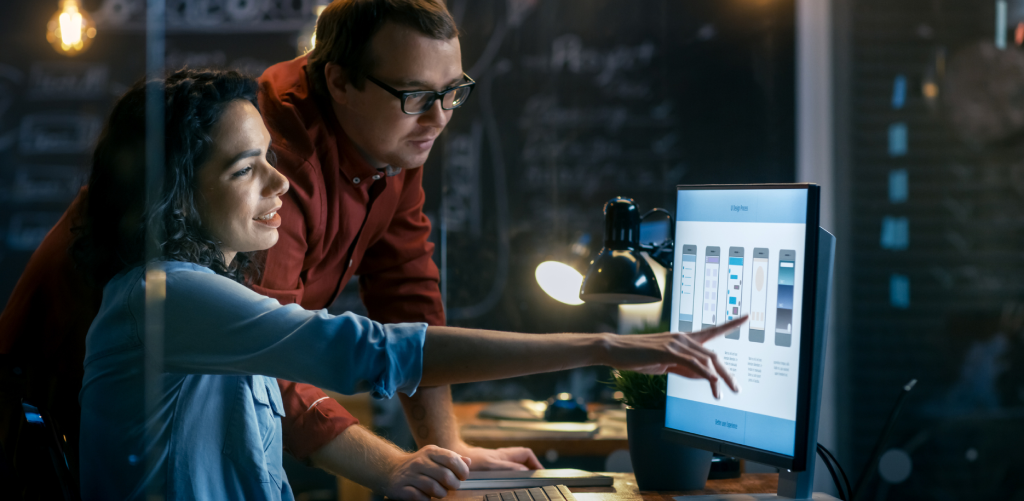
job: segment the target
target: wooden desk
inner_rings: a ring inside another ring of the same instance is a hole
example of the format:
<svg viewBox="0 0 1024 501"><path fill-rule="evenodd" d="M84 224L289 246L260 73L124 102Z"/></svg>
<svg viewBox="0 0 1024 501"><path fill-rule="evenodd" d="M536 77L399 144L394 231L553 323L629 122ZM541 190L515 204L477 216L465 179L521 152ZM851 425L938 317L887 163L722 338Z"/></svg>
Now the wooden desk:
<svg viewBox="0 0 1024 501"><path fill-rule="evenodd" d="M616 450L628 450L628 443L625 430L625 422L618 428L603 426L600 432L593 437L568 439L537 436L533 437L523 432L516 432L514 435L500 432L484 437L463 437L466 442L480 447L493 448L521 446L531 448L538 457L544 457L548 450L556 450L559 456L593 456L606 457ZM477 413L489 403L476 402L472 403L454 403L454 413L460 427L469 424L484 424L490 420L477 418Z"/></svg>
<svg viewBox="0 0 1024 501"><path fill-rule="evenodd" d="M614 477L614 484L610 487L574 487L570 489L578 501L672 501L673 496L690 495L772 493L777 492L778 474L743 474L740 478L732 479L708 480L704 490L667 492L639 491L632 473L602 473ZM448 496L444 501L479 501L486 493L506 491L511 489L498 489L496 490L468 490L456 491Z"/></svg>

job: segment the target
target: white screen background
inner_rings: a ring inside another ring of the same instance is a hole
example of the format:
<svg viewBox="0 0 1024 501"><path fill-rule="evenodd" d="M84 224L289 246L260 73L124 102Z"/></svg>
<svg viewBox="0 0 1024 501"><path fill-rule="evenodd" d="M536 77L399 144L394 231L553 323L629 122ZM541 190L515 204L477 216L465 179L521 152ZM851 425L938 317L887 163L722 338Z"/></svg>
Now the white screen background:
<svg viewBox="0 0 1024 501"><path fill-rule="evenodd" d="M675 251L672 287L672 319L678 319L681 258L683 245L696 245L698 269L703 265L707 246L718 246L722 250L718 297L726 298L728 251L729 246L743 246L744 258L741 314L749 313L752 302L753 248L769 248L766 324L764 343L749 342L749 324L742 325L739 341L719 337L704 345L716 352L724 363L727 356L735 359L736 367L730 367L743 391L734 395L723 383L720 401L713 397L707 381L690 379L670 374L668 385L669 396L791 420L796 420L796 406L801 325L806 224L788 223L705 222L677 221L676 226ZM774 342L779 259L780 249L796 250L792 345L788 347L775 346ZM698 330L702 322L703 309L699 305L693 308L693 327ZM697 279L693 295L696 301L702 301L705 281ZM724 323L726 303L725 299L718 301L717 324ZM761 376L759 383L750 382L753 370L749 363L760 363ZM776 376L776 361L788 364L788 376ZM760 362L752 361L750 357L759 358ZM671 322L674 329L679 324Z"/></svg>

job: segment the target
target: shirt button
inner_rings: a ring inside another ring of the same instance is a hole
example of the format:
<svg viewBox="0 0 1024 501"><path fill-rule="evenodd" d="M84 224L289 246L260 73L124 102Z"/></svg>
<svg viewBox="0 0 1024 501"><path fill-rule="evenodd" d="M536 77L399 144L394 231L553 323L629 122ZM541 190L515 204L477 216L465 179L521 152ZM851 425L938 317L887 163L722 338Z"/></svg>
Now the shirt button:
<svg viewBox="0 0 1024 501"><path fill-rule="evenodd" d="M356 177L352 180L354 184L359 184L361 181L362 180L358 177Z"/></svg>
<svg viewBox="0 0 1024 501"><path fill-rule="evenodd" d="M381 175L379 174L373 176L373 180L379 180L381 177Z"/></svg>

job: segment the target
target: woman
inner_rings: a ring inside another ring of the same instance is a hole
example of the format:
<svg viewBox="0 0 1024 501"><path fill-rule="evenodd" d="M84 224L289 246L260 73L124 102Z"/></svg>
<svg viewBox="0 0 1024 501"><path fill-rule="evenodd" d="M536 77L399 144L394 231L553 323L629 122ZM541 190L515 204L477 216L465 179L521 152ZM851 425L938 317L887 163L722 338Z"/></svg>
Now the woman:
<svg viewBox="0 0 1024 501"><path fill-rule="evenodd" d="M73 250L77 260L104 289L102 306L87 336L81 424L82 494L85 499L135 499L152 492L176 499L291 499L291 492L281 464L280 419L284 412L275 376L345 393L368 391L385 398L399 391L411 394L417 387L501 378L599 364L625 369L672 372L708 379L716 396L719 376L736 392L728 371L702 343L737 326L736 322L695 335L671 334L620 337L604 334L529 335L411 324L383 325L352 314L336 316L283 305L243 286L259 271L254 253L274 245L281 219L276 213L289 182L273 168L268 133L256 108L256 83L236 73L181 70L163 82L166 101L166 163L162 192L150 213L144 210L142 173L145 86L138 84L116 104L95 152L85 218ZM147 275L165 281L163 365L159 397L148 410L143 405L145 287ZM455 454L435 447L428 452L455 474L436 479L441 490L455 488L468 470ZM146 222L163 224L165 234L152 243L161 257L148 265L163 272L146 275Z"/></svg>

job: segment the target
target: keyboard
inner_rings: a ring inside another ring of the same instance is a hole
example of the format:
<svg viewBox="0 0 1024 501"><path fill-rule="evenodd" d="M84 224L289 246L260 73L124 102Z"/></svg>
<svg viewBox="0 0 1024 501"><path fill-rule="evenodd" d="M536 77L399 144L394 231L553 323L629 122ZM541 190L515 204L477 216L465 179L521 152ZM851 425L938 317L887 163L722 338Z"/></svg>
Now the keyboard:
<svg viewBox="0 0 1024 501"><path fill-rule="evenodd" d="M548 485L548 486L525 489L519 489L486 494L483 501L576 501L576 499L565 485Z"/></svg>

